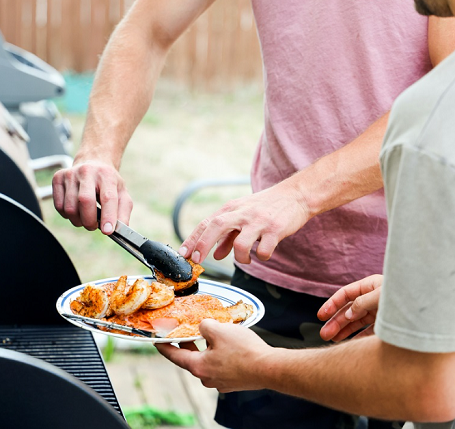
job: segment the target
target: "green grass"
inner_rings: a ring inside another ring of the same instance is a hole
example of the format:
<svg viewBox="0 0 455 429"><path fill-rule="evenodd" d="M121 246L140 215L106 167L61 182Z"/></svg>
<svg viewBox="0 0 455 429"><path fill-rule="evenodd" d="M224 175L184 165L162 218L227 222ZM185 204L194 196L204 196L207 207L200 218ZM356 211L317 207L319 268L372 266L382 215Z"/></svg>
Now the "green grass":
<svg viewBox="0 0 455 429"><path fill-rule="evenodd" d="M113 337L108 336L107 339L106 345L104 347L102 352L103 356L104 359L106 363L112 361L115 351L115 341Z"/></svg>
<svg viewBox="0 0 455 429"><path fill-rule="evenodd" d="M193 414L179 413L172 411L163 411L146 405L141 407L126 409L124 411L125 416L128 423L132 429L150 429L163 426L176 426L193 427L196 423L196 418Z"/></svg>

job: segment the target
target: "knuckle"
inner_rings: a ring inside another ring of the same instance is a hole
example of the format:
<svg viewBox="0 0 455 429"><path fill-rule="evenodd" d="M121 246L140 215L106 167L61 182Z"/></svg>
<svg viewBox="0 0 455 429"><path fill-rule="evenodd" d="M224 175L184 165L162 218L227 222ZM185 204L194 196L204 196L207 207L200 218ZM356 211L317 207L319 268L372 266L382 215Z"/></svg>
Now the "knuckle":
<svg viewBox="0 0 455 429"><path fill-rule="evenodd" d="M226 223L226 221L223 215L218 215L220 216L217 216L211 221L213 225L222 230Z"/></svg>
<svg viewBox="0 0 455 429"><path fill-rule="evenodd" d="M64 210L67 216L67 217L72 218L78 216L79 213L78 210L77 206L76 206L72 204L67 204L66 206L65 204ZM74 225L77 226L81 226L79 225ZM73 222L72 222L73 224L75 223Z"/></svg>
<svg viewBox="0 0 455 429"><path fill-rule="evenodd" d="M61 183L64 175L63 170L56 171L52 179L52 182L54 185L59 184Z"/></svg>
<svg viewBox="0 0 455 429"><path fill-rule="evenodd" d="M370 277L372 277L372 281L375 285L379 285L380 284L382 279L382 275L380 274L375 274Z"/></svg>
<svg viewBox="0 0 455 429"><path fill-rule="evenodd" d="M212 388L213 387L211 383L207 380L201 379L201 383L204 387L208 388Z"/></svg>
<svg viewBox="0 0 455 429"><path fill-rule="evenodd" d="M115 200L119 199L118 198L117 192L113 189L105 189L100 196L100 199L102 203L106 203Z"/></svg>
<svg viewBox="0 0 455 429"><path fill-rule="evenodd" d="M195 234L198 236L202 235L202 233L206 230L210 223L210 219L209 218L205 218L198 224L195 230ZM194 235L193 233L192 236Z"/></svg>
<svg viewBox="0 0 455 429"><path fill-rule="evenodd" d="M235 260L239 262L239 263L246 264L250 263L250 258L249 253L243 253L234 248L234 256Z"/></svg>
<svg viewBox="0 0 455 429"><path fill-rule="evenodd" d="M189 369L190 373L196 377L201 379L201 382L204 377L204 374L202 369L197 366L193 366L193 367Z"/></svg>
<svg viewBox="0 0 455 429"><path fill-rule="evenodd" d="M223 206L221 210L224 212L228 212L233 210L237 208L237 199L230 199L232 200L228 200Z"/></svg>
<svg viewBox="0 0 455 429"><path fill-rule="evenodd" d="M134 208L133 207L133 201L129 194L127 192L123 193L123 191L120 195L122 202L123 205L124 203L124 206L130 209Z"/></svg>
<svg viewBox="0 0 455 429"><path fill-rule="evenodd" d="M133 200L129 197L128 197L126 201L126 204L129 209L132 210L134 206Z"/></svg>
<svg viewBox="0 0 455 429"><path fill-rule="evenodd" d="M93 199L90 193L82 192L78 194L78 200L79 204L83 207L86 207L93 203Z"/></svg>
<svg viewBox="0 0 455 429"><path fill-rule="evenodd" d="M354 301L351 308L352 308L353 311L358 311L362 309L363 309L364 305L364 297L362 296L358 297L354 300Z"/></svg>
<svg viewBox="0 0 455 429"><path fill-rule="evenodd" d="M208 226L210 223L210 219L208 218L206 218L202 220L199 224L199 228L203 230L205 230Z"/></svg>
<svg viewBox="0 0 455 429"><path fill-rule="evenodd" d="M62 177L61 178L63 182L72 182L74 178L75 175L73 169L63 169L65 170L61 170L58 172L56 174L60 173Z"/></svg>
<svg viewBox="0 0 455 429"><path fill-rule="evenodd" d="M256 252L258 259L260 259L262 261L266 261L270 259L271 257L271 253L263 250L257 250Z"/></svg>
<svg viewBox="0 0 455 429"><path fill-rule="evenodd" d="M266 216L262 216L262 218L261 222L266 225L266 230L269 234L274 235L278 235L276 234L283 230L283 228L282 224L275 219Z"/></svg>
<svg viewBox="0 0 455 429"><path fill-rule="evenodd" d="M202 238L200 238L197 242L197 246L196 246L198 250L204 249L208 246L208 242Z"/></svg>
<svg viewBox="0 0 455 429"><path fill-rule="evenodd" d="M246 239L244 239L240 234L234 241L234 248L238 251L243 252L241 253L249 252L251 248L251 243Z"/></svg>
<svg viewBox="0 0 455 429"><path fill-rule="evenodd" d="M82 164L77 166L77 170L80 175L85 177L91 174L93 168L91 165L87 164ZM69 169L69 173L72 174L73 172L73 170Z"/></svg>

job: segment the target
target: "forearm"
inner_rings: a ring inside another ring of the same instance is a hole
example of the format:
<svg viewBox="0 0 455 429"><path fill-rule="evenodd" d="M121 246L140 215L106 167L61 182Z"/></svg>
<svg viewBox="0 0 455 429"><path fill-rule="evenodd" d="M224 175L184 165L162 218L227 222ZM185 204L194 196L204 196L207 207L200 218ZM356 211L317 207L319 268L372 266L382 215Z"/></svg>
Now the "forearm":
<svg viewBox="0 0 455 429"><path fill-rule="evenodd" d="M335 208L378 190L383 186L379 162L379 154L386 128L389 114L387 113L376 121L363 133L350 143L338 150L321 158L311 165L287 179L288 185L296 189L301 203L308 211L311 217Z"/></svg>
<svg viewBox="0 0 455 429"><path fill-rule="evenodd" d="M454 418L454 391L444 379L450 379L450 370L454 357L450 354L440 354L418 353L388 345L375 336L324 348L301 350L274 349L271 353L259 359L255 372L261 375L264 384L262 387L301 397L320 404L354 414L393 420L432 421L446 421Z"/></svg>
<svg viewBox="0 0 455 429"><path fill-rule="evenodd" d="M187 2L180 0L136 0L126 16L117 27L110 39L101 59L96 75L90 99L88 114L80 150L76 156L76 162L90 160L100 160L119 168L122 155L131 136L150 105L156 84L162 70L167 53L172 45L180 36L211 4L214 0L194 0Z"/></svg>
<svg viewBox="0 0 455 429"><path fill-rule="evenodd" d="M97 159L111 163L118 169L125 148L132 134L146 112L151 102L155 84L163 67L166 51L158 45L153 45L148 39L148 33L144 33L140 27L135 27L127 17L116 29L104 53L99 66L90 98L89 109L81 146L75 160Z"/></svg>

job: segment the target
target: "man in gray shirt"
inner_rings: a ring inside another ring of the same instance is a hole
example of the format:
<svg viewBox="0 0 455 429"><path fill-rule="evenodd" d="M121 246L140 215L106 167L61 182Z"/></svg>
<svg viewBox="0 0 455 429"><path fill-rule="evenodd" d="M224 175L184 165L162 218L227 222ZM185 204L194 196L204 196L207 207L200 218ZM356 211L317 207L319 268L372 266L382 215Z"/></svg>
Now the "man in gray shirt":
<svg viewBox="0 0 455 429"><path fill-rule="evenodd" d="M353 414L370 416L382 419L421 422L406 424L406 428L455 428L455 318L452 313L455 308L455 52L427 75L404 92L394 103L381 154L381 164L387 201L389 232L383 276L375 275L347 286L336 293L319 311L319 318L329 320L321 332L323 338L339 341L366 325L374 323L375 335L367 335L372 329L362 330L362 337L334 346L316 349L290 350L270 347L251 331L241 326L225 324L206 319L201 325L201 333L207 339L208 349L199 353L193 344L181 344L180 350L166 343L157 346L161 353L202 380L204 386L217 388L221 392L240 390L271 389L300 397ZM419 13L452 16L455 12L455 0L415 0Z"/></svg>

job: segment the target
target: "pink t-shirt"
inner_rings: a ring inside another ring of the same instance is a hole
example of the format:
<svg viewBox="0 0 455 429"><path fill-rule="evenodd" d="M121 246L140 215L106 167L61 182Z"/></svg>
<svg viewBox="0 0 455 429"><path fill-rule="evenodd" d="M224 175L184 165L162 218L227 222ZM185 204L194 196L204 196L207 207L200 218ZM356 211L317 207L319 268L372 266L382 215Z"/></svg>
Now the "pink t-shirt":
<svg viewBox="0 0 455 429"><path fill-rule="evenodd" d="M256 153L252 170L252 185L255 192L272 186L312 163L317 159L340 148L354 139L372 123L389 110L394 99L406 88L431 69L428 51L427 38L428 19L417 14L412 0L328 0L324 1L306 0L252 0L261 46L264 65L265 95L265 127ZM267 282L290 289L324 297L330 296L341 286L382 270L387 231L386 212L384 197L380 191L313 218L302 229L279 244L270 261L260 262L252 251L252 264L237 264L246 272Z"/></svg>

